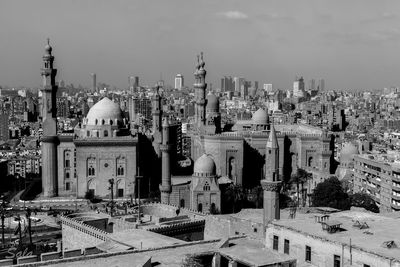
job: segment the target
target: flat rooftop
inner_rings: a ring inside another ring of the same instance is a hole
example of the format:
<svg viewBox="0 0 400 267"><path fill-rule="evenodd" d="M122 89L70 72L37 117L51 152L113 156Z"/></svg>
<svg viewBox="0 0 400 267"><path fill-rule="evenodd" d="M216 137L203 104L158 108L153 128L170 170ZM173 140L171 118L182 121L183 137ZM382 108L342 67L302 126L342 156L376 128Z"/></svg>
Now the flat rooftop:
<svg viewBox="0 0 400 267"><path fill-rule="evenodd" d="M179 244L183 244L187 242L174 238L159 234L145 230L137 229L128 229L130 230L121 231L116 233L110 234L110 238L122 244L139 249L145 249L152 248L169 246Z"/></svg>
<svg viewBox="0 0 400 267"><path fill-rule="evenodd" d="M396 215L389 216L382 215L361 211L355 211L351 210L328 214L330 217L328 221L340 222L343 231L332 233L322 230L322 225L314 220L316 213L296 214L296 219L289 219L281 218L281 220L271 222L271 224L296 231L312 236L323 238L329 241L350 245L350 238L352 246L358 248L380 255L400 260L400 220ZM383 246L384 242L393 241L399 248L388 248ZM361 224L366 223L368 228L361 229L353 226L357 221Z"/></svg>
<svg viewBox="0 0 400 267"><path fill-rule="evenodd" d="M278 253L272 250L266 249L262 243L258 241L249 239L239 239L234 241L234 245L225 248L221 248L218 250L221 255L225 257L230 258L238 262L251 266L262 266L271 265L284 262L290 262L296 259L287 255Z"/></svg>

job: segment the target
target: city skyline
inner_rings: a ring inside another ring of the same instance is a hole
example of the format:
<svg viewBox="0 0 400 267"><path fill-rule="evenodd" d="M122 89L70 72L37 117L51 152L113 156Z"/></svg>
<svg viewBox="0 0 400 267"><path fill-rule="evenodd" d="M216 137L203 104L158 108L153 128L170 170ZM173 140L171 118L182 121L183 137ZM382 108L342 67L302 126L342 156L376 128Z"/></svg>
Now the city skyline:
<svg viewBox="0 0 400 267"><path fill-rule="evenodd" d="M243 1L204 1L195 6L177 0L144 2L119 1L115 3L103 1L68 1L58 3L44 1L1 1L0 20L4 26L12 22L13 27L0 27L0 34L6 36L1 45L0 56L5 64L0 64L0 84L11 86L41 87L37 66L42 59L38 56L48 36L51 40L57 58L55 65L62 70L57 78L91 88L90 73L96 73L98 81L117 86L122 89L129 88L125 78L131 75L139 76L143 84L154 85L161 73L167 84L173 84L176 73L182 73L190 87L193 83L193 65L198 51L204 51L208 72L208 83L212 83L214 88L219 87L221 78L225 75L244 77L248 80L274 84L274 88L290 89L295 77L300 74L307 81L311 79L325 79L328 89L363 89L367 90L400 85L397 72L400 67L400 57L397 52L400 41L400 28L395 25L400 23L400 3L393 1L376 2L372 1L310 1L306 3L295 1L252 1L251 5Z"/></svg>

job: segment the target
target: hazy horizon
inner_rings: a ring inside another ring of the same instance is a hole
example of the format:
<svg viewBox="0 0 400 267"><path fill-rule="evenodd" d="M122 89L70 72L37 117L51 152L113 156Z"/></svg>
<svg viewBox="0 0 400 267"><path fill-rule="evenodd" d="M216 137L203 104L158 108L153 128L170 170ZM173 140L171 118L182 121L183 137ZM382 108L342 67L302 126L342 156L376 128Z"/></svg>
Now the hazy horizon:
<svg viewBox="0 0 400 267"><path fill-rule="evenodd" d="M207 73L207 83L212 83L214 88L220 87L220 78L225 75L243 77L253 82L259 80L259 88L264 83L272 83L275 88L290 89L296 76L304 76L306 83L311 79L325 79L327 89L363 89L367 90L400 85L400 52L400 1L346 0L307 0L303 1L287 0L222 0L218 1L160 0L134 1L75 0L71 1L37 0L2 0L0 4L0 33L2 37L0 44L0 85L35 87L41 87L40 71L46 38L50 38L58 71L57 80L64 80L75 85L91 86L90 72L97 73L97 82L104 82L122 89L128 88L128 76L139 76L141 84L153 85L162 75L167 84L173 85L174 76L180 72L185 78L185 85L192 86L196 55L203 50Z"/></svg>

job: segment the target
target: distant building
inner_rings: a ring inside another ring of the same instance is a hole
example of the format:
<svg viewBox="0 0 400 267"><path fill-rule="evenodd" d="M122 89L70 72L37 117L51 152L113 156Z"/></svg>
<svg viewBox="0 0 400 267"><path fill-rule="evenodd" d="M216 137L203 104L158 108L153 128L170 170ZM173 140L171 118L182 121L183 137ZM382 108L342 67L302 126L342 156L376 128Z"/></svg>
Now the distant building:
<svg viewBox="0 0 400 267"><path fill-rule="evenodd" d="M273 90L273 85L271 84L263 84L263 90L267 92L272 92Z"/></svg>
<svg viewBox="0 0 400 267"><path fill-rule="evenodd" d="M179 74L177 74L175 78L175 89L181 90L184 86L184 79L183 75Z"/></svg>
<svg viewBox="0 0 400 267"><path fill-rule="evenodd" d="M320 79L319 81L318 90L320 91L324 91L325 89L325 83L324 79Z"/></svg>
<svg viewBox="0 0 400 267"><path fill-rule="evenodd" d="M130 120L131 122L135 122L139 119L141 118L145 120L141 123L143 124L147 124L151 123L152 117L152 106L151 99L147 98L143 98L131 97L129 100L129 114Z"/></svg>
<svg viewBox="0 0 400 267"><path fill-rule="evenodd" d="M0 114L0 140L3 141L8 141L9 137L9 114L6 112L4 112Z"/></svg>
<svg viewBox="0 0 400 267"><path fill-rule="evenodd" d="M301 98L305 96L305 90L304 81L303 77L299 77L301 78L296 78L296 79L293 84L293 97L296 97Z"/></svg>
<svg viewBox="0 0 400 267"><path fill-rule="evenodd" d="M91 92L93 93L97 91L97 90L96 74L95 73L91 73L92 83L92 87Z"/></svg>

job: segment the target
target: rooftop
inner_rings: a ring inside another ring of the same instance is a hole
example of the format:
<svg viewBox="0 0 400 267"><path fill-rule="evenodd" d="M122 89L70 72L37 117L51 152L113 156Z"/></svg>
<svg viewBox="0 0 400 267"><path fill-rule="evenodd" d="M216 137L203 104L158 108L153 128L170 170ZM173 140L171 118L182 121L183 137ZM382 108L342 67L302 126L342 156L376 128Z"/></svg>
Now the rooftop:
<svg viewBox="0 0 400 267"><path fill-rule="evenodd" d="M352 211L344 211L335 213L331 213L329 221L333 221L341 223L342 231L337 232L332 234L322 230L322 226L315 222L315 213L301 214L294 219L283 219L272 222L273 225L280 226L309 235L325 239L332 242L338 242L342 244L350 245L350 238L352 247L357 248L384 256L400 260L400 248L388 248L383 246L384 242L393 241L400 246L400 229L398 226L400 223L400 219L381 215L367 212L350 210ZM362 229L352 226L358 223L365 223L370 227L366 229Z"/></svg>

